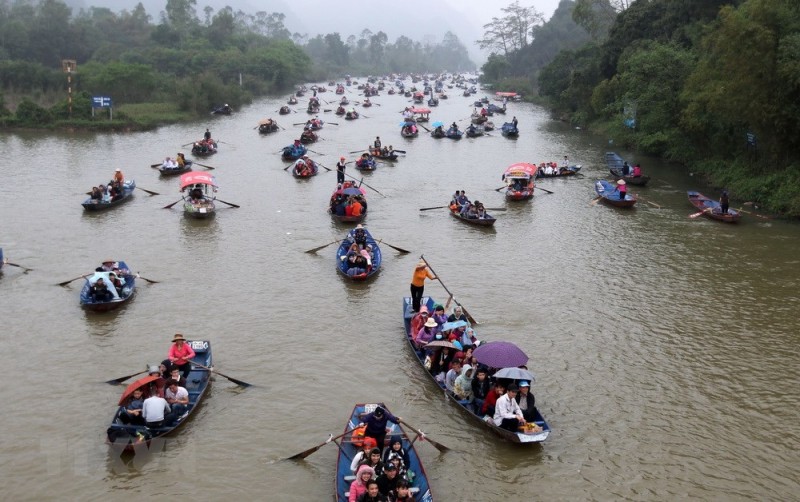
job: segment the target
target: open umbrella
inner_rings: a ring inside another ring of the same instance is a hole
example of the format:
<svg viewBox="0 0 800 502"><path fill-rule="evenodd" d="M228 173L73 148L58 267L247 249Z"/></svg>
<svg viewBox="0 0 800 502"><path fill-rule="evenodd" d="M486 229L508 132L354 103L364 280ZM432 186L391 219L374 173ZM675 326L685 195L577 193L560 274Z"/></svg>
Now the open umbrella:
<svg viewBox="0 0 800 502"><path fill-rule="evenodd" d="M444 126L444 123L440 121L436 121L432 123L431 126L435 128L436 127L440 127Z"/></svg>
<svg viewBox="0 0 800 502"><path fill-rule="evenodd" d="M362 193L358 188L348 187L342 191L343 194L348 195L362 195Z"/></svg>
<svg viewBox="0 0 800 502"><path fill-rule="evenodd" d="M494 376L497 378L505 378L515 380L522 380L535 381L535 376L529 371L521 368L515 367L506 367L508 368L503 368L497 371Z"/></svg>
<svg viewBox="0 0 800 502"><path fill-rule="evenodd" d="M119 405L123 405L129 396L132 395L135 390L143 387L154 381L158 380L160 376L149 375L139 379L129 384L123 392L121 397L119 401Z"/></svg>
<svg viewBox="0 0 800 502"><path fill-rule="evenodd" d="M472 353L477 361L490 367L497 368L517 367L526 364L529 358L521 349L511 342L501 341L492 341L481 345Z"/></svg>
<svg viewBox="0 0 800 502"><path fill-rule="evenodd" d="M457 320L459 321L448 322L444 323L441 328L442 331L447 331L458 328L463 326L467 326L468 322L461 320Z"/></svg>

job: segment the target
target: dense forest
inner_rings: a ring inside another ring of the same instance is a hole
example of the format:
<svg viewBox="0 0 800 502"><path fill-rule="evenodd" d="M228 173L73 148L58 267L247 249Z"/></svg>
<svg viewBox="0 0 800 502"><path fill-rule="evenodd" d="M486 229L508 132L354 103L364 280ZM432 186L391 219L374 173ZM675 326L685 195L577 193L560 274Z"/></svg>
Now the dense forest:
<svg viewBox="0 0 800 502"><path fill-rule="evenodd" d="M533 9L512 4L495 23L506 37L519 32L508 28L526 26L526 35L505 51L497 44L483 69L485 77L501 88L531 87L556 116L607 133L618 145L679 162L707 176L716 186L728 188L737 199L756 201L776 212L800 218L800 31L800 1L785 0L564 0L550 22L542 23ZM573 48L561 47L556 54L538 48L553 43L546 30L569 26L570 22L582 27L587 36ZM503 41L491 23L485 27L488 42Z"/></svg>
<svg viewBox="0 0 800 502"><path fill-rule="evenodd" d="M476 68L468 57L466 48L453 33L445 34L441 43L420 43L403 36L390 44L385 33L366 30L343 40L339 32L311 37L291 32L284 24L284 14L260 12L253 15L227 8L217 12L205 7L203 20L198 17L196 0L168 0L157 24L153 22L140 2L131 12L94 7L75 13L61 0L0 0L0 126L61 126L108 127L108 121L91 120L91 95L112 96L117 122L145 126L204 114L226 102L236 108L257 96L286 90L296 83L340 78L345 74L378 74L394 71L458 71ZM61 63L65 60L75 61L75 70L66 75ZM68 81L72 92L71 108L67 95Z"/></svg>

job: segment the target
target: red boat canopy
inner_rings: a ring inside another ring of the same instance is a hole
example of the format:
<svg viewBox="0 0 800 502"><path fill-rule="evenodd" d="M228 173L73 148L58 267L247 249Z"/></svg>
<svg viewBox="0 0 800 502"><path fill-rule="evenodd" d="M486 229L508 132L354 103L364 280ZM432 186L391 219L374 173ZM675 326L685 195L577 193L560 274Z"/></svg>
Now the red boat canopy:
<svg viewBox="0 0 800 502"><path fill-rule="evenodd" d="M129 396L133 394L136 389L142 388L151 383L159 379L159 376L154 376L150 375L139 379L128 385L123 392L121 397L119 401L119 405L124 405Z"/></svg>
<svg viewBox="0 0 800 502"><path fill-rule="evenodd" d="M503 92L499 91L495 93L495 95L501 97L513 97L517 95L517 93L515 92Z"/></svg>
<svg viewBox="0 0 800 502"><path fill-rule="evenodd" d="M198 184L202 184L211 185L216 187L216 181L214 176L204 172L188 172L190 173L183 174L180 178L180 186L181 190L190 185Z"/></svg>
<svg viewBox="0 0 800 502"><path fill-rule="evenodd" d="M536 174L537 166L529 163L516 163L511 165L505 170L504 175L506 178L523 177L534 177Z"/></svg>
<svg viewBox="0 0 800 502"><path fill-rule="evenodd" d="M412 107L409 111L416 114L430 114L431 112L432 111L428 108L420 108Z"/></svg>

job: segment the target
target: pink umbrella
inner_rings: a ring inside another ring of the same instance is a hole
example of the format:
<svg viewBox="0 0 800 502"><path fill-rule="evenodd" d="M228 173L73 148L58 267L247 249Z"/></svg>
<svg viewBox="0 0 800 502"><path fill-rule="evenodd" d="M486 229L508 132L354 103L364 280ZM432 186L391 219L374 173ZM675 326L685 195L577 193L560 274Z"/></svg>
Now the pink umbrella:
<svg viewBox="0 0 800 502"><path fill-rule="evenodd" d="M501 341L494 341L482 344L474 350L473 354L478 362L493 368L501 368L516 367L524 365L528 362L529 358L521 349L511 342Z"/></svg>

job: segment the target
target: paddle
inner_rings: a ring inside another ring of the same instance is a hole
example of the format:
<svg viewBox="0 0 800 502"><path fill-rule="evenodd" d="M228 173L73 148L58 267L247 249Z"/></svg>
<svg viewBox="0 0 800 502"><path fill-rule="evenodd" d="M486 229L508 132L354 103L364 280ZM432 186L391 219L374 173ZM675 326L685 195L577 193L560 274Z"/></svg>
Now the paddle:
<svg viewBox="0 0 800 502"><path fill-rule="evenodd" d="M86 275L81 275L75 278L56 284L56 285L61 286L65 286L70 283L81 278L83 278L87 277L88 274L84 274Z"/></svg>
<svg viewBox="0 0 800 502"><path fill-rule="evenodd" d="M424 255L419 256L426 264L434 274L442 286L448 293L452 297L456 304L460 306L470 322L473 324L479 324L471 315L464 306L457 301L452 293L448 289L443 282L436 273L424 257Z"/></svg>
<svg viewBox="0 0 800 502"><path fill-rule="evenodd" d="M636 194L636 198L641 201L652 205L659 209L661 208L661 206L655 203L650 201L643 198L638 194Z"/></svg>
<svg viewBox="0 0 800 502"><path fill-rule="evenodd" d="M385 195L373 187L363 182L363 178L359 179L345 173L345 176L347 176L355 180L359 180L359 186L363 185L371 189L383 197L387 197Z"/></svg>
<svg viewBox="0 0 800 502"><path fill-rule="evenodd" d="M163 209L170 209L172 207L176 204L184 200L185 199L181 199L173 203L163 207Z"/></svg>
<svg viewBox="0 0 800 502"><path fill-rule="evenodd" d="M147 370L145 370L129 375L114 379L104 382L112 385L117 385L128 379L129 379L133 377L147 372Z"/></svg>
<svg viewBox="0 0 800 502"><path fill-rule="evenodd" d="M363 150L352 151L347 153L352 154L359 153L364 151L366 151L362 149Z"/></svg>
<svg viewBox="0 0 800 502"><path fill-rule="evenodd" d="M313 253L326 247L332 244L335 244L341 242L338 240L336 240L321 246L315 247L304 252L307 253Z"/></svg>
<svg viewBox="0 0 800 502"><path fill-rule="evenodd" d="M402 424L408 427L420 436L421 438L426 439L436 448L443 453L451 449L438 442L432 439L428 438L425 434L408 423L402 419L398 419Z"/></svg>
<svg viewBox="0 0 800 502"><path fill-rule="evenodd" d="M188 143L180 146L185 147L191 145L195 144L193 143L195 142L192 142Z"/></svg>
<svg viewBox="0 0 800 502"><path fill-rule="evenodd" d="M408 153L404 150L400 150L396 149L392 151L395 152L404 154Z"/></svg>
<svg viewBox="0 0 800 502"><path fill-rule="evenodd" d="M142 188L138 186L136 188L140 189L140 190L144 191L152 196L153 195L160 195L159 193L145 189Z"/></svg>
<svg viewBox="0 0 800 502"><path fill-rule="evenodd" d="M438 207L433 207L421 208L420 211L425 211L439 209L446 208L450 206L436 206Z"/></svg>
<svg viewBox="0 0 800 502"><path fill-rule="evenodd" d="M411 252L406 250L405 249L394 246L386 242L381 239L380 238L377 242L385 244L389 247L396 250L403 254L407 254Z"/></svg>
<svg viewBox="0 0 800 502"><path fill-rule="evenodd" d="M590 206L591 204L592 206L598 203L602 198L603 197L597 196L590 202Z"/></svg>
<svg viewBox="0 0 800 502"><path fill-rule="evenodd" d="M318 162L314 162L317 163L315 164L325 169L329 172L333 170L325 166Z"/></svg>
<svg viewBox="0 0 800 502"><path fill-rule="evenodd" d="M226 375L210 367L205 366L199 363L192 361L192 364L206 369L212 372L220 375L232 382L244 388L249 387L253 385L241 380L236 379Z"/></svg>
<svg viewBox="0 0 800 502"><path fill-rule="evenodd" d="M294 165L296 164L292 163L288 165L284 168L283 169L284 171L288 169Z"/></svg>
<svg viewBox="0 0 800 502"><path fill-rule="evenodd" d="M142 278L138 272L137 271L136 278L139 278L149 283L154 284L161 282L153 280L143 277Z"/></svg>
<svg viewBox="0 0 800 502"><path fill-rule="evenodd" d="M490 211L507 211L507 208L484 208L485 210Z"/></svg>
<svg viewBox="0 0 800 502"><path fill-rule="evenodd" d="M689 215L690 218L696 218L704 214L704 213L712 211L713 208L707 208L699 212Z"/></svg>
<svg viewBox="0 0 800 502"><path fill-rule="evenodd" d="M150 167L153 168L157 168L163 165L163 163L157 163L155 164L151 164Z"/></svg>
<svg viewBox="0 0 800 502"><path fill-rule="evenodd" d="M417 125L421 127L426 130L426 131L430 133L431 131L431 130L427 128L427 127L420 123L417 123Z"/></svg>
<svg viewBox="0 0 800 502"><path fill-rule="evenodd" d="M33 270L34 269L32 269L10 262L6 259L2 262L6 265L12 266L20 268L23 268L25 272L26 273Z"/></svg>
<svg viewBox="0 0 800 502"><path fill-rule="evenodd" d="M318 155L324 156L326 154L318 152L317 152L309 148L307 148L307 150Z"/></svg>
<svg viewBox="0 0 800 502"><path fill-rule="evenodd" d="M735 211L747 214L756 216L760 218L771 220L772 218L768 216L762 215L749 211L738 208L739 209L734 209Z"/></svg>
<svg viewBox="0 0 800 502"><path fill-rule="evenodd" d="M213 199L216 201L221 202L230 206L234 208L240 208L241 206L231 203L225 201L217 198L218 199Z"/></svg>
<svg viewBox="0 0 800 502"><path fill-rule="evenodd" d="M303 451L299 453L282 460L297 460L304 459L335 439L338 439L345 436L350 433L356 429L349 429L342 434L338 436L334 437L332 435L324 442L318 445Z"/></svg>
<svg viewBox="0 0 800 502"><path fill-rule="evenodd" d="M208 169L210 169L212 170L217 169L211 166L199 163L200 162L193 162L193 164L196 164L200 166L204 167Z"/></svg>
<svg viewBox="0 0 800 502"><path fill-rule="evenodd" d="M295 123L293 124L294 126L303 125L307 123L308 122L303 122L301 123Z"/></svg>
<svg viewBox="0 0 800 502"><path fill-rule="evenodd" d="M341 124L338 123L330 122L326 122L326 124L337 125L337 126Z"/></svg>
<svg viewBox="0 0 800 502"><path fill-rule="evenodd" d="M499 188L495 189L495 191L499 192L499 191L504 189L508 187L508 185L504 185L506 186L503 186Z"/></svg>
<svg viewBox="0 0 800 502"><path fill-rule="evenodd" d="M535 189L538 189L546 192L550 194L551 194L555 193L551 191L543 188L541 188L538 186L534 186Z"/></svg>
<svg viewBox="0 0 800 502"><path fill-rule="evenodd" d="M231 144L220 140L214 140L218 143L220 143L232 146Z"/></svg>

